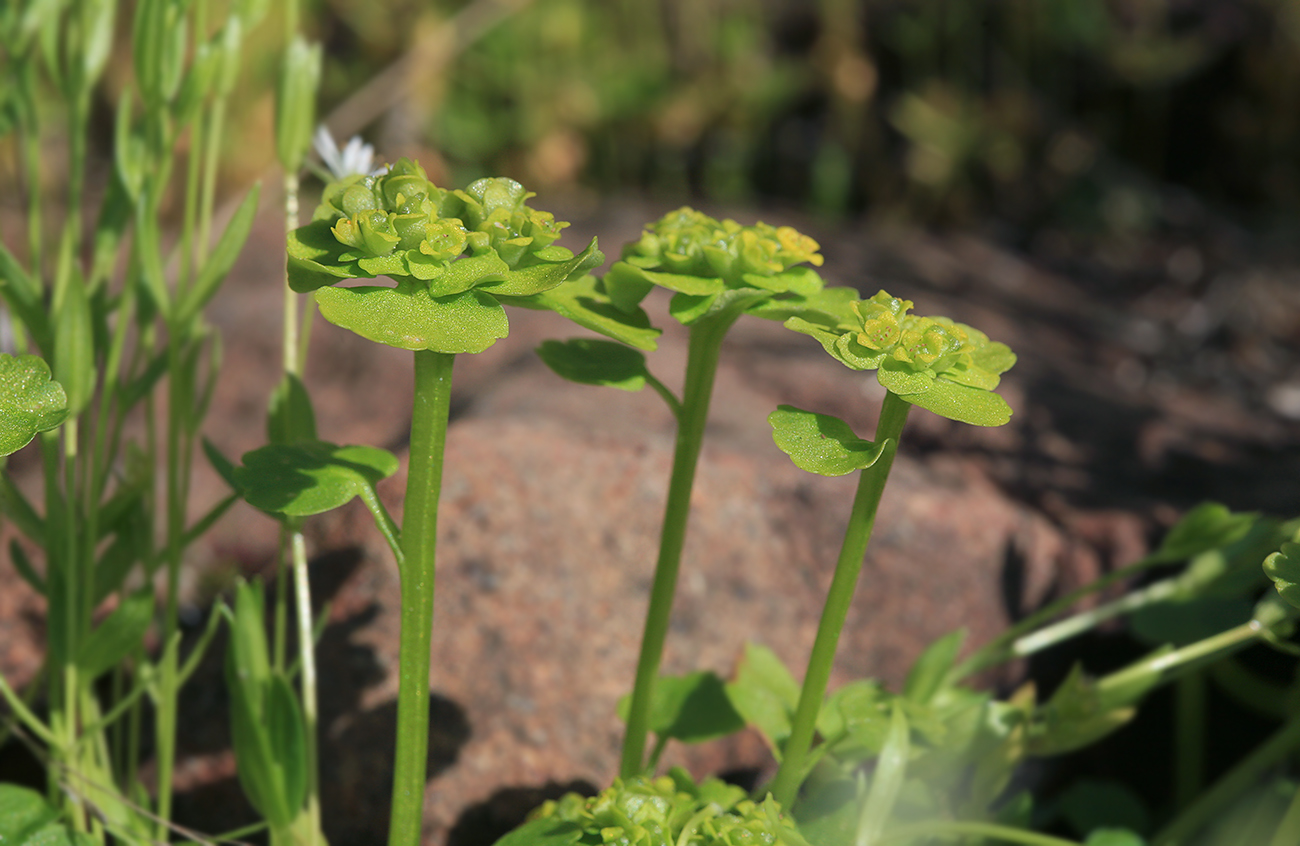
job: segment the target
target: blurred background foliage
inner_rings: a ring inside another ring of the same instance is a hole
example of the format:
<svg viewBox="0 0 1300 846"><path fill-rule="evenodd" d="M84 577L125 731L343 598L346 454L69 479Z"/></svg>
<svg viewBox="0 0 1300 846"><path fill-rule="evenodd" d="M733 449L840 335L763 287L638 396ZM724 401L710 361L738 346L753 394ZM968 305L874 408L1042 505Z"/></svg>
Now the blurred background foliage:
<svg viewBox="0 0 1300 846"><path fill-rule="evenodd" d="M358 131L376 144L383 158L417 154L437 180L458 184L488 173L514 176L532 188L724 202L780 201L835 215L868 214L927 223L996 223L1026 238L1045 228L1140 234L1173 222L1204 203L1237 218L1285 220L1300 208L1300 0L368 0L306 0L303 26L326 47L321 113L341 140ZM228 151L227 180L245 184L270 166L273 81L281 35L274 23L249 36L265 43L241 78L239 142ZM125 52L105 80L104 104L130 81ZM103 107L104 140L111 138L112 112ZM0 166L9 172L15 158L0 150Z"/></svg>

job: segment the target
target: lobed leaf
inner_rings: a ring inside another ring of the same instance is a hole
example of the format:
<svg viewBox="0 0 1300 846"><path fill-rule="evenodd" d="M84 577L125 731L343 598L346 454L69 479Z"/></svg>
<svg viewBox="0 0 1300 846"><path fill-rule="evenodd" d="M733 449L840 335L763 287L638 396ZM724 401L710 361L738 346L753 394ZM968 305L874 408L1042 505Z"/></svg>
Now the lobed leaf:
<svg viewBox="0 0 1300 846"><path fill-rule="evenodd" d="M1273 582L1280 596L1291 605L1300 608L1300 543L1284 542L1279 550L1268 556L1263 563L1264 572Z"/></svg>
<svg viewBox="0 0 1300 846"><path fill-rule="evenodd" d="M31 355L14 356L0 352L0 455L9 455L29 443L37 433L49 430L61 424L69 414L68 401L62 385L52 380L49 367L42 359Z"/></svg>
<svg viewBox="0 0 1300 846"><path fill-rule="evenodd" d="M857 437L847 423L835 417L802 410L788 405L782 405L768 416L775 443L802 470L826 476L839 476L871 466L879 459L888 441L877 444Z"/></svg>

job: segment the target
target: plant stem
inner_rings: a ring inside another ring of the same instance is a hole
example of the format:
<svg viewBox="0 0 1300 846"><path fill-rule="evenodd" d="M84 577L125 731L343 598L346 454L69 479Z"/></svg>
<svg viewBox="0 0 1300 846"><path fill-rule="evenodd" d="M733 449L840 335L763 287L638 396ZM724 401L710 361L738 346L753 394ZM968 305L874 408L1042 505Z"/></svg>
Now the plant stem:
<svg viewBox="0 0 1300 846"><path fill-rule="evenodd" d="M911 824L898 827L880 838L878 845L913 843L921 839L938 838L955 839L967 837L989 838L999 842L1023 844L1027 846L1080 846L1079 842L999 824L983 822L941 821Z"/></svg>
<svg viewBox="0 0 1300 846"><path fill-rule="evenodd" d="M1300 745L1300 716L1294 716L1278 731L1230 770L1151 840L1152 846L1180 846L1188 841L1208 823L1222 813L1225 807L1241 794L1253 787L1264 772L1282 760Z"/></svg>
<svg viewBox="0 0 1300 846"><path fill-rule="evenodd" d="M694 477L703 438L722 340L736 317L730 316L721 319L700 321L691 327L685 379L681 404L678 410L678 426L674 458L661 534L659 551L630 704L620 770L621 777L626 779L641 774L645 765L645 749L649 727L649 713L666 638L688 521Z"/></svg>
<svg viewBox="0 0 1300 846"><path fill-rule="evenodd" d="M874 439L885 446L877 462L861 472L849 522L810 657L790 736L785 745L783 759L769 790L784 809L791 806L803 776L804 763L814 734L817 716L827 688L838 641L847 617L881 498L911 405L891 392L886 392Z"/></svg>
<svg viewBox="0 0 1300 846"><path fill-rule="evenodd" d="M1300 790L1297 790L1289 804L1288 808L1273 837L1270 846L1288 846L1295 843L1300 842Z"/></svg>
<svg viewBox="0 0 1300 846"><path fill-rule="evenodd" d="M314 651L313 623L307 559L304 537L301 531L293 530L292 535L292 564L295 578L296 612L298 628L299 657L301 664L300 687L304 717L306 741L307 807L310 820L307 846L316 846L320 827L319 778L318 774L316 670Z"/></svg>
<svg viewBox="0 0 1300 846"><path fill-rule="evenodd" d="M407 484L401 539L404 561L401 571L401 625L399 655L400 681L397 711L397 737L389 846L419 846L427 767L431 634L434 605L436 527L451 390L454 355L420 350L415 354L415 385Z"/></svg>

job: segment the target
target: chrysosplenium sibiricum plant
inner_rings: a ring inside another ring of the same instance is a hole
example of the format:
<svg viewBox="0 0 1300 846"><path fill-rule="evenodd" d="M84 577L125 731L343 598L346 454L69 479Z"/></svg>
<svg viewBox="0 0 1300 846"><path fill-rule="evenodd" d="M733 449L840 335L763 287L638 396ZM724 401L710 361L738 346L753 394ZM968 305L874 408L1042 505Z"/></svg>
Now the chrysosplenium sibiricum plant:
<svg viewBox="0 0 1300 846"><path fill-rule="evenodd" d="M244 459L247 469L257 464L300 467L302 472L276 478L300 478L302 487L346 485L337 497L303 496L291 490L259 491L259 474L245 471L246 499L281 503L280 512L300 516L361 495L393 549L401 571L402 593L398 735L389 843L410 846L420 839L427 752L430 651L434 591L436 527L454 355L481 352L508 333L503 303L553 309L601 331L627 336L653 348L653 335L644 338L644 316L636 306L613 315L595 312L575 297L548 294L604 261L594 240L578 255L555 243L566 224L525 203L531 195L516 181L503 178L480 179L461 191L434 186L418 163L402 159L380 174L355 174L328 185L310 223L287 237L289 287L301 293L312 292L325 319L379 343L415 352L415 399L410 438L410 467L401 529L388 518L370 487L388 472L377 463L361 472L333 444L310 450L299 444L273 444ZM341 280L382 277L394 279L397 286L332 287Z"/></svg>

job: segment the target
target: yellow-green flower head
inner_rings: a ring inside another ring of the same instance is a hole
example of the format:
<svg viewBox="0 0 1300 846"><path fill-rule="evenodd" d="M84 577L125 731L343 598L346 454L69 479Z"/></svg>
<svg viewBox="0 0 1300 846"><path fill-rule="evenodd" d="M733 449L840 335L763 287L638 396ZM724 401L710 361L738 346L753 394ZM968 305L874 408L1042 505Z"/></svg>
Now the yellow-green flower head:
<svg viewBox="0 0 1300 846"><path fill-rule="evenodd" d="M719 277L731 285L743 284L743 274L774 277L800 262L820 266L823 261L817 242L789 227L776 227L760 222L748 227L729 219L720 221L687 206L666 214L644 231L640 240L629 245L624 252L623 260L637 267L699 277Z"/></svg>
<svg viewBox="0 0 1300 846"><path fill-rule="evenodd" d="M670 776L616 780L612 787L589 799L573 793L546 803L534 814L532 826L553 819L581 827L581 836L573 842L616 846L789 846L804 842L788 819L780 815L773 800L760 804L745 798L743 790L712 778L696 786L684 772L676 768Z"/></svg>
<svg viewBox="0 0 1300 846"><path fill-rule="evenodd" d="M569 224L555 221L552 213L531 209L524 202L535 194L526 191L520 183L507 178L484 178L476 181L465 189L453 192L461 204L458 215L469 231L468 240L471 249L475 254L491 248L513 268L527 252L533 252L547 247L560 237L561 230Z"/></svg>
<svg viewBox="0 0 1300 846"><path fill-rule="evenodd" d="M1009 419L1010 409L993 391L1000 383L1000 375L1014 365L1016 357L1005 344L991 342L983 332L945 317L909 315L913 302L891 296L883 290L868 299L851 304L852 321L836 326L795 317L786 321L787 328L815 337L835 359L855 370L877 370L877 378L884 387L909 402L954 419L979 425L1000 425Z"/></svg>

